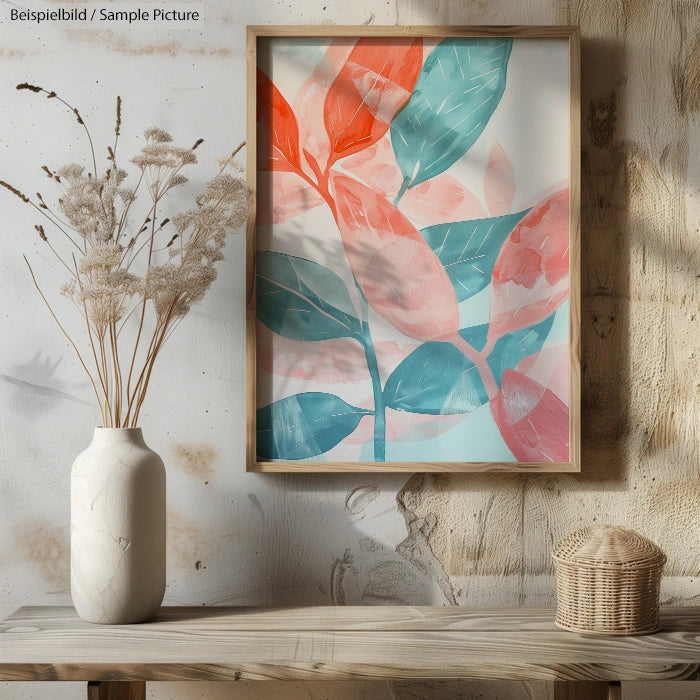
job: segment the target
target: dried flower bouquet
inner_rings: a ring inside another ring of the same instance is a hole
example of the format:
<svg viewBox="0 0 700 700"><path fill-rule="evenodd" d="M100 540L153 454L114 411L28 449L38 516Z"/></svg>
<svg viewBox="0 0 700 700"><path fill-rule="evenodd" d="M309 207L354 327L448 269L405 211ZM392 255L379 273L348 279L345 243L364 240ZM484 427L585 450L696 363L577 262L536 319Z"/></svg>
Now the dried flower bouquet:
<svg viewBox="0 0 700 700"><path fill-rule="evenodd" d="M200 138L191 148L176 147L170 134L156 127L145 130L145 145L131 161L138 171L135 186L127 185L128 173L117 165L122 106L118 96L113 146L107 147L107 167L103 175L98 175L97 159L92 136L79 111L54 92L24 82L16 88L44 94L68 107L85 131L89 144L91 169L74 163L55 169L42 165L43 172L61 191L54 206L39 191L33 198L1 179L0 184L42 216L52 236L41 223L34 226L38 234L69 275L60 292L72 301L84 321L89 349L82 349L61 321L39 285L31 265L25 256L34 284L89 377L98 405L104 427L136 427L157 357L179 321L203 298L216 277L215 263L222 259L226 235L239 229L246 220L248 190L240 174L235 158L243 143L229 157L219 159L219 172L195 199L194 206L169 217L167 209L174 201L171 191L187 182L184 170L197 162L195 151L202 142ZM147 200L144 208L137 205L141 199Z"/></svg>

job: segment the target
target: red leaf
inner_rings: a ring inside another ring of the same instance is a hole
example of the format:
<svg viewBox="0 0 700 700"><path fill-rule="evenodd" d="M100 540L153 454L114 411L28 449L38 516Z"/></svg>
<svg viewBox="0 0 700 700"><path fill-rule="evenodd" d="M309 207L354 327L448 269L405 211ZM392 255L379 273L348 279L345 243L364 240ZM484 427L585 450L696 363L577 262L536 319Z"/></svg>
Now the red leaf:
<svg viewBox="0 0 700 700"><path fill-rule="evenodd" d="M259 155L258 170L264 171L275 170L296 172L300 171L300 159L298 125L291 107L267 75L258 69L257 76L258 151Z"/></svg>
<svg viewBox="0 0 700 700"><path fill-rule="evenodd" d="M299 116L299 129L300 141L305 151L309 152L322 171L326 169L330 152L330 146L324 122L324 103L329 90L346 61L354 46L354 40L338 38L331 41L323 57L316 66L312 74L298 90L293 103L294 112Z"/></svg>
<svg viewBox="0 0 700 700"><path fill-rule="evenodd" d="M490 405L492 414L507 445L517 460L527 462L566 462L569 458L569 416L568 407L553 393L538 383L513 370L506 369L503 374L500 393L491 400Z"/></svg>
<svg viewBox="0 0 700 700"><path fill-rule="evenodd" d="M407 336L423 341L455 338L459 327L459 313L454 288L443 266L416 229L400 211L379 194L356 180L333 173L331 179L337 207L337 219L346 254L356 280L373 309Z"/></svg>
<svg viewBox="0 0 700 700"><path fill-rule="evenodd" d="M411 40L396 38L391 40L374 38L361 38L357 42L328 91L324 105L324 123L330 139L331 153L329 164L340 158L357 152L378 141L386 132L395 114L409 99L422 65L423 49L421 37Z"/></svg>
<svg viewBox="0 0 700 700"><path fill-rule="evenodd" d="M568 189L564 189L552 195L534 208L520 221L503 244L493 269L491 300L491 317L488 335L489 341L494 341L505 334L537 323L549 315L565 301L569 293L568 269L569 265L569 222Z"/></svg>

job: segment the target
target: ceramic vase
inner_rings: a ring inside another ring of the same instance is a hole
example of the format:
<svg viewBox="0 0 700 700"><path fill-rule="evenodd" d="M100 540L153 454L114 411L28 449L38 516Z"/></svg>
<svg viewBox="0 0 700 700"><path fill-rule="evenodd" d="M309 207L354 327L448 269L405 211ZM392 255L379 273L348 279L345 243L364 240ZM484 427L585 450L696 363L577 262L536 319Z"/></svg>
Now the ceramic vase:
<svg viewBox="0 0 700 700"><path fill-rule="evenodd" d="M165 469L161 458L145 444L140 428L96 428L91 444L75 459L71 474L71 595L78 614L86 621L104 624L125 624L145 621L154 615L162 601L165 589L166 539L166 488Z"/></svg>

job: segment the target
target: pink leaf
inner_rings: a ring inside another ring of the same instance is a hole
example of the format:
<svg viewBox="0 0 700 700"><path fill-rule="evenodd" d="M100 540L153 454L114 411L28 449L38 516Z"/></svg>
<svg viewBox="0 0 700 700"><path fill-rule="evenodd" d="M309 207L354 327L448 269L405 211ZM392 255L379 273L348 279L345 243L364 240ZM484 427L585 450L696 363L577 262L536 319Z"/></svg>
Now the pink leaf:
<svg viewBox="0 0 700 700"><path fill-rule="evenodd" d="M487 217L486 213L476 196L451 175L444 173L406 191L399 205L400 210L417 226L425 227L452 221L460 221ZM403 176L397 164L390 139L386 136L377 143L353 155L342 163L345 168L388 199L392 200L401 187Z"/></svg>
<svg viewBox="0 0 700 700"><path fill-rule="evenodd" d="M423 51L421 38L409 39L397 37L392 39L366 38L359 39L350 53L347 60L329 89L324 104L324 120L331 147L330 165L338 159L357 152L376 142L386 133L395 114L409 99L421 68Z"/></svg>
<svg viewBox="0 0 700 700"><path fill-rule="evenodd" d="M513 199L515 191L514 172L513 166L505 151L497 139L492 146L485 172L484 189L485 200L491 216L501 216L511 213Z"/></svg>
<svg viewBox="0 0 700 700"><path fill-rule="evenodd" d="M372 308L407 336L423 341L455 338L459 327L459 315L456 296L451 282L443 266L416 229L401 212L378 193L359 182L346 176L332 173L331 181L337 207L337 220L346 254L356 280Z"/></svg>
<svg viewBox="0 0 700 700"><path fill-rule="evenodd" d="M262 180L263 186L258 187L257 218L258 224L266 224L281 223L324 203L324 200L318 192L299 176L294 173L276 170L271 172L266 180Z"/></svg>
<svg viewBox="0 0 700 700"><path fill-rule="evenodd" d="M518 204L514 209L514 211L520 211L538 206L541 202L560 191L568 188L569 184L569 179L565 178L545 188L532 197Z"/></svg>
<svg viewBox="0 0 700 700"><path fill-rule="evenodd" d="M568 405L569 389L569 372L570 368L569 345L562 343L544 348L538 352L525 358L518 363L515 370L546 387Z"/></svg>
<svg viewBox="0 0 700 700"><path fill-rule="evenodd" d="M437 38L423 37L423 52L422 63L425 63L425 61L429 55L439 44L442 40L441 38Z"/></svg>
<svg viewBox="0 0 700 700"><path fill-rule="evenodd" d="M274 84L266 74L258 68L257 76L258 147L259 151L258 170L300 171L300 159L298 125L294 114L290 106Z"/></svg>
<svg viewBox="0 0 700 700"><path fill-rule="evenodd" d="M474 219L486 218L486 214L480 202L474 194L451 175L443 173L406 191L400 203L400 208L412 221L423 227L454 221L462 221Z"/></svg>
<svg viewBox="0 0 700 700"><path fill-rule="evenodd" d="M349 383L367 381L368 377L367 363L362 347L356 340L349 338L341 338L311 342L297 341L285 338L277 334L262 324L257 323L256 348L259 367L272 374L309 382L336 382Z"/></svg>
<svg viewBox="0 0 700 700"><path fill-rule="evenodd" d="M275 375L311 382L324 383L354 383L370 381L365 353L360 344L352 338L341 338L310 342L287 339L275 333L265 325L258 322L256 333L256 345L258 365L263 370ZM375 344L375 351L381 362L383 371L387 374L418 346L410 342L402 346L393 341L380 341ZM372 398L368 407L374 406Z"/></svg>
<svg viewBox="0 0 700 700"><path fill-rule="evenodd" d="M492 277L491 308L491 317L488 335L489 341L493 342L505 334L537 323L549 315L565 301L569 293L568 267L569 263L569 215L568 189L554 194L530 211L513 230L504 243L494 266Z"/></svg>
<svg viewBox="0 0 700 700"><path fill-rule="evenodd" d="M492 415L507 445L517 460L525 462L566 462L569 458L569 416L568 407L553 393L540 384L513 370L506 369L503 374L500 393L490 401Z"/></svg>
<svg viewBox="0 0 700 700"><path fill-rule="evenodd" d="M464 415L437 415L417 414L386 409L386 436L387 442L413 442L429 440L438 436L453 428L464 419ZM372 441L374 436L374 424L372 420L363 421L358 424L358 428L344 441L349 444L362 444ZM362 403L360 407L373 408L373 399L369 399Z"/></svg>
<svg viewBox="0 0 700 700"><path fill-rule="evenodd" d="M390 139L386 137L380 140L346 159L343 163L343 168L360 179L373 189L387 198L392 199L399 189L403 180L403 176L396 163Z"/></svg>

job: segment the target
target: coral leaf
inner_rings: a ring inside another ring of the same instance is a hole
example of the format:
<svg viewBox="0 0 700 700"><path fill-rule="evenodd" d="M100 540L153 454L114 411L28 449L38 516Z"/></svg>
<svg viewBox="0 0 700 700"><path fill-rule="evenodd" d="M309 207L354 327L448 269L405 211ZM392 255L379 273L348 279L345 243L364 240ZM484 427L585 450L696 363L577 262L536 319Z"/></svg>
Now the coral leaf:
<svg viewBox="0 0 700 700"><path fill-rule="evenodd" d="M503 244L493 269L489 339L493 341L508 333L537 323L547 317L565 301L569 293L568 269L569 265L569 210L568 188L552 195L531 210L514 229Z"/></svg>
<svg viewBox="0 0 700 700"><path fill-rule="evenodd" d="M518 461L533 462L566 462L569 458L569 416L568 407L552 392L540 384L515 371L506 369L503 374L500 393L491 400L490 404L493 417L507 445Z"/></svg>
<svg viewBox="0 0 700 700"><path fill-rule="evenodd" d="M345 63L354 45L355 41L344 38L336 38L331 41L323 57L315 67L313 72L298 90L293 103L293 109L298 118L300 143L303 147L306 159L309 153L321 170L325 170L329 159L330 147L324 120L324 105L328 91Z"/></svg>

